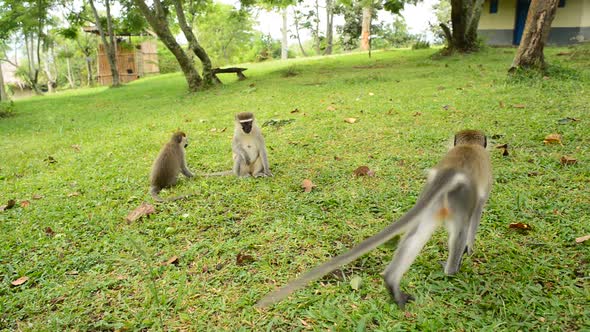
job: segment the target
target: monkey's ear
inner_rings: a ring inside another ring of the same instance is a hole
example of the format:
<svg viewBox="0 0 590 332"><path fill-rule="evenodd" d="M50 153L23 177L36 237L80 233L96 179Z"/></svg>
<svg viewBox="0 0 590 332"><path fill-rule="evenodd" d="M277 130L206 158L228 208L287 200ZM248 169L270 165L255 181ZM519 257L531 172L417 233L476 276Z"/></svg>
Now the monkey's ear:
<svg viewBox="0 0 590 332"><path fill-rule="evenodd" d="M484 148L487 148L487 136L484 135L484 145L483 143Z"/></svg>

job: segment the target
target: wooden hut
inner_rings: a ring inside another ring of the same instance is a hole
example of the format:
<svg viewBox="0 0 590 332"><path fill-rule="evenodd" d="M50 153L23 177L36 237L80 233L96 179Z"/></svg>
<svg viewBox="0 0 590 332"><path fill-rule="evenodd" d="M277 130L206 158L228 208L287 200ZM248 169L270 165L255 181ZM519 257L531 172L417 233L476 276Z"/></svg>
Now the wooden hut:
<svg viewBox="0 0 590 332"><path fill-rule="evenodd" d="M127 83L142 77L159 73L158 57L157 50L157 44L155 40L144 40L140 42L133 42L129 34L127 39L122 39L120 35L116 37L116 53L117 65L121 83ZM105 46L101 43L98 47L97 65L98 63L97 78L99 84L108 85L112 84L112 76ZM83 31L91 33L99 34L98 30L94 27L85 27Z"/></svg>

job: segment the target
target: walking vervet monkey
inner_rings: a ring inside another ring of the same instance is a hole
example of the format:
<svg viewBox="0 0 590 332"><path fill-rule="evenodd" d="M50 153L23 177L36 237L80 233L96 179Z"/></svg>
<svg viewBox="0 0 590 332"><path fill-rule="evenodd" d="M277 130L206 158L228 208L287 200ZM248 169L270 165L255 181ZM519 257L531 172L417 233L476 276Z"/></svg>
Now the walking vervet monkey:
<svg viewBox="0 0 590 332"><path fill-rule="evenodd" d="M394 256L383 275L386 287L396 303L402 310L408 301L414 300L412 296L401 291L400 286L401 278L408 270L427 241L439 225L444 222L447 227L449 235L448 243L449 255L443 271L448 275L453 275L459 270L464 252L472 254L475 236L480 221L483 207L490 193L492 181L490 156L486 150L487 138L481 131L465 130L455 134L454 146L429 173L426 185L416 203L399 221L392 223L379 233L365 240L347 252L307 272L297 279L261 299L255 306L265 307L284 298L294 291L303 287L309 282L321 277L339 267L352 261L389 240L397 234L405 233L399 244Z"/></svg>
<svg viewBox="0 0 590 332"><path fill-rule="evenodd" d="M272 176L269 165L265 142L260 129L256 124L253 113L249 112L242 112L235 115L235 126L234 135L232 141L232 153L234 164L232 171L225 171L206 174L203 176L220 176L233 174L239 177L246 177L250 176L257 177L261 177Z"/></svg>
<svg viewBox="0 0 590 332"><path fill-rule="evenodd" d="M177 181L177 177L180 172L187 177L190 178L194 176L188 168L186 162L185 153L185 149L188 145L188 140L184 132L178 131L172 135L171 139L163 146L153 164L150 179L151 184L150 193L154 200L159 202L170 201L184 198L187 196L179 196L165 200L159 197L159 192L164 188L170 187L175 185Z"/></svg>

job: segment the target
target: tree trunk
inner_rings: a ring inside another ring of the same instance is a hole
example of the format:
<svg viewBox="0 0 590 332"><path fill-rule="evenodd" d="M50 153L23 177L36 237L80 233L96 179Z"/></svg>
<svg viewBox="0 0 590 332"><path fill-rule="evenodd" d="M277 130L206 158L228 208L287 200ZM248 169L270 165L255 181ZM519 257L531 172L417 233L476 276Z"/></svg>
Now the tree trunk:
<svg viewBox="0 0 590 332"><path fill-rule="evenodd" d="M88 55L86 55L85 60L86 60L87 74L87 84L88 86L92 86L94 82L93 79L92 66L91 61L91 57Z"/></svg>
<svg viewBox="0 0 590 332"><path fill-rule="evenodd" d="M333 19L334 15L333 10L333 0L326 0L326 15L327 19L326 32L326 48L324 52L325 55L329 55L332 54L333 42Z"/></svg>
<svg viewBox="0 0 590 332"><path fill-rule="evenodd" d="M190 93L198 91L203 84L202 78L201 77L195 68L191 60L176 41L168 26L168 22L163 7L159 0L153 0L154 10L151 10L147 5L144 0L133 0L159 38L175 57L179 64L187 82Z"/></svg>
<svg viewBox="0 0 590 332"><path fill-rule="evenodd" d="M288 20L287 9L286 7L282 9L282 26L281 31L282 35L281 50L281 59L284 60L288 59L288 30L287 28L288 24Z"/></svg>
<svg viewBox="0 0 590 332"><path fill-rule="evenodd" d="M444 32L447 39L447 51L451 53L455 51L463 53L475 51L478 49L477 30L483 6L484 0L451 0L451 16L452 32L443 22L440 25Z"/></svg>
<svg viewBox="0 0 590 332"><path fill-rule="evenodd" d="M314 38L315 36L314 45L316 55L320 55L321 51L320 39L319 22L320 24L319 13L319 0L315 0L315 29Z"/></svg>
<svg viewBox="0 0 590 332"><path fill-rule="evenodd" d="M75 87L72 74L70 58L66 58L67 72L66 78L67 78L69 84L72 89Z"/></svg>
<svg viewBox="0 0 590 332"><path fill-rule="evenodd" d="M204 87L208 87L214 85L215 82L213 78L212 68L212 64L210 59L208 55L202 46L201 46L193 32L191 27L188 24L182 6L181 0L173 0L178 20L182 31L186 38L189 43L189 47L202 63L203 69L202 73L203 77L203 83Z"/></svg>
<svg viewBox="0 0 590 332"><path fill-rule="evenodd" d="M302 55L306 57L307 55L302 45L299 30L299 21L300 17L298 13L299 12L296 12L293 17L294 17L294 24L296 33L296 37L298 42L298 44L302 53Z"/></svg>
<svg viewBox="0 0 590 332"><path fill-rule="evenodd" d="M8 96L5 89L3 74L2 67L2 63L0 60L0 102L3 102L8 101Z"/></svg>
<svg viewBox="0 0 590 332"><path fill-rule="evenodd" d="M31 86L32 90L38 95L42 94L39 88L38 83L38 77L39 69L36 64L35 59L34 51L35 47L34 36L33 38L33 33L24 33L26 55L29 63L28 73L27 74L29 82L28 82ZM37 54L39 54L39 47L37 47ZM39 46L40 39L36 45ZM37 64L40 62L37 60Z"/></svg>
<svg viewBox="0 0 590 332"><path fill-rule="evenodd" d="M369 50L370 46L369 42L371 30L371 24L372 6L368 5L362 8L361 36L361 50L365 51Z"/></svg>
<svg viewBox="0 0 590 332"><path fill-rule="evenodd" d="M113 80L111 85L115 87L120 86L120 78L117 65L118 60L117 59L117 43L114 35L112 19L110 9L110 0L105 0L106 9L107 29L109 37L109 42L108 55L112 60L111 62L115 65L111 67L111 71Z"/></svg>
<svg viewBox="0 0 590 332"><path fill-rule="evenodd" d="M89 0L90 5L96 22L95 23L100 35L102 41L104 46L112 77L112 86L116 87L120 85L119 76L117 65L116 52L116 45L114 42L114 38L112 30L112 23L110 17L110 10L109 1L111 0L106 0L107 16L107 27L108 31L105 32L100 21L100 18L97 11L93 0ZM106 37L106 33L109 33L110 44Z"/></svg>
<svg viewBox="0 0 590 332"><path fill-rule="evenodd" d="M551 27L552 22L556 14L558 4L558 0L532 0L530 5L522 38L509 72L513 72L520 67L542 70L545 68L544 54L543 52Z"/></svg>

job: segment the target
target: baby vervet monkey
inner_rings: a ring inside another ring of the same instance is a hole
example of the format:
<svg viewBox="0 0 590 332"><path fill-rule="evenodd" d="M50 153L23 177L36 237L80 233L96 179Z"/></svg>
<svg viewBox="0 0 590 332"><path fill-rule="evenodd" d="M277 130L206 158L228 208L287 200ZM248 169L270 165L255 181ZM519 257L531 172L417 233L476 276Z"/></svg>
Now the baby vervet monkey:
<svg viewBox="0 0 590 332"><path fill-rule="evenodd" d="M486 150L487 140L483 132L472 130L462 130L455 135L454 146L429 173L426 185L416 203L409 211L396 222L392 223L377 234L365 240L350 250L321 265L317 266L283 287L267 295L256 304L257 307L264 307L281 300L294 291L303 287L311 281L319 278L341 266L352 261L389 240L397 234L404 233L392 260L384 272L383 277L387 288L397 305L403 310L406 303L414 298L400 290L401 277L406 273L425 244L442 222L447 226L449 237L448 241L449 255L443 271L448 275L453 275L459 270L464 252L471 254L473 250L475 235L480 222L483 207L487 200L491 190L492 178L490 157Z"/></svg>
<svg viewBox="0 0 590 332"><path fill-rule="evenodd" d="M188 140L184 132L178 131L172 135L170 141L163 146L153 164L150 179L151 184L150 193L154 200L159 202L170 201L184 198L187 196L179 196L165 200L159 197L159 192L164 188L170 187L175 185L177 181L177 177L180 172L189 178L194 176L187 167L185 155L185 149L188 145Z"/></svg>
<svg viewBox="0 0 590 332"><path fill-rule="evenodd" d="M232 171L227 171L205 174L205 176L220 176L233 174L239 177L246 177L250 176L257 177L261 177L272 176L269 165L265 142L260 129L257 125L253 113L249 112L242 112L235 115L235 126L234 135L232 141L232 153L234 164Z"/></svg>

